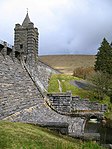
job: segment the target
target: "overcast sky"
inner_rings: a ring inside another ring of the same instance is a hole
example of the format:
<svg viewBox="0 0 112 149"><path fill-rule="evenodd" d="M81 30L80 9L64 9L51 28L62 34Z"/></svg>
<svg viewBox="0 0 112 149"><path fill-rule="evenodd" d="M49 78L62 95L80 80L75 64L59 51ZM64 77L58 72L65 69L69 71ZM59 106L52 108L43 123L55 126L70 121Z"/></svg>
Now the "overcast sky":
<svg viewBox="0 0 112 149"><path fill-rule="evenodd" d="M112 0L0 0L0 39L9 42L7 43L13 44L14 32L14 27L16 23L22 23L26 15L26 8L30 9L29 10L29 15L30 19L35 25L39 30L39 54L43 55L43 54L47 55L52 54L96 54L98 48L104 37L110 42L112 41Z"/></svg>

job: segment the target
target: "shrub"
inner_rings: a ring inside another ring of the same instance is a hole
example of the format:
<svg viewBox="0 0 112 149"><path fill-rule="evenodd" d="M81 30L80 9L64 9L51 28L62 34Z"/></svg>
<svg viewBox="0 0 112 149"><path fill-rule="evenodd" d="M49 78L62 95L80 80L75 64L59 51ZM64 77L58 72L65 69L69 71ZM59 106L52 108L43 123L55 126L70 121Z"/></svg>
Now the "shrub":
<svg viewBox="0 0 112 149"><path fill-rule="evenodd" d="M87 79L94 71L94 67L85 67L87 68L81 67L77 67L79 68L74 69L73 74L73 76L82 78L83 79Z"/></svg>

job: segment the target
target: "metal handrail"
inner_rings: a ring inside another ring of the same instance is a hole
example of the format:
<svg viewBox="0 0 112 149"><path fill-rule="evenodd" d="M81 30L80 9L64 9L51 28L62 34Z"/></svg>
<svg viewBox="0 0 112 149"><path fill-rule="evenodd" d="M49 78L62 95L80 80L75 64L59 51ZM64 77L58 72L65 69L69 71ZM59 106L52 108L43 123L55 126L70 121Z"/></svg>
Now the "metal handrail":
<svg viewBox="0 0 112 149"><path fill-rule="evenodd" d="M4 41L0 40L0 44L4 45Z"/></svg>
<svg viewBox="0 0 112 149"><path fill-rule="evenodd" d="M7 47L12 49L13 46L11 44L7 43ZM6 41L0 40L0 44L4 45L4 42Z"/></svg>
<svg viewBox="0 0 112 149"><path fill-rule="evenodd" d="M12 49L13 46L12 45L7 43L7 47Z"/></svg>

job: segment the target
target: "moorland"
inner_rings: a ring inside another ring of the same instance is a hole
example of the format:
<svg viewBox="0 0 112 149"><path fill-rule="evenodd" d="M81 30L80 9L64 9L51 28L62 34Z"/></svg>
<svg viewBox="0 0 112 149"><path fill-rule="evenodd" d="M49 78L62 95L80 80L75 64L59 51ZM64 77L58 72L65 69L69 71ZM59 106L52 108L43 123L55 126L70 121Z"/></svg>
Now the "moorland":
<svg viewBox="0 0 112 149"><path fill-rule="evenodd" d="M74 69L78 67L93 67L95 62L95 55L46 55L44 56L39 56L39 59L43 62L47 64L56 69L65 74L72 74Z"/></svg>

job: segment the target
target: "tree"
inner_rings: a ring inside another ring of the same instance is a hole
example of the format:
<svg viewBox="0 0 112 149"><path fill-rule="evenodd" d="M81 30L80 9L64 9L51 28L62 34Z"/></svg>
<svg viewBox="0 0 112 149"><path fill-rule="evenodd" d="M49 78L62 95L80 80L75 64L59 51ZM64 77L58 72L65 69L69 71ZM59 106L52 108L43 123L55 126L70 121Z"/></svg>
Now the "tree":
<svg viewBox="0 0 112 149"><path fill-rule="evenodd" d="M104 77L106 76L102 74L104 73L102 73L98 71L95 73L94 74L91 78L92 84L94 85L93 88L93 92L94 92L96 97L101 100L103 100L105 96L105 94L104 90L106 82L108 81L106 77Z"/></svg>
<svg viewBox="0 0 112 149"><path fill-rule="evenodd" d="M97 82L96 85L98 89L103 93L101 94L105 94L109 96L110 97L110 101L112 104L112 44L109 44L105 38L104 38L102 42L100 48L99 46L98 52L96 56L95 69L96 72L99 72L96 74L96 78L94 78L94 81ZM100 87L99 84L99 79L100 81Z"/></svg>
<svg viewBox="0 0 112 149"><path fill-rule="evenodd" d="M112 104L112 74L106 74L105 78L106 76L108 80L106 83L104 92L106 92L104 93L110 97L110 101Z"/></svg>
<svg viewBox="0 0 112 149"><path fill-rule="evenodd" d="M105 73L101 71L97 71L97 73L96 71L92 77L91 77L90 81L92 82L93 86L93 88L92 89L95 94L95 95L98 99L103 100L105 96L106 95L110 97L110 101L112 104L112 75L111 75L107 73Z"/></svg>
<svg viewBox="0 0 112 149"><path fill-rule="evenodd" d="M109 44L105 38L104 38L102 42L100 48L99 46L98 52L96 56L95 69L97 71L103 71L101 72L112 74L112 48L110 44Z"/></svg>

